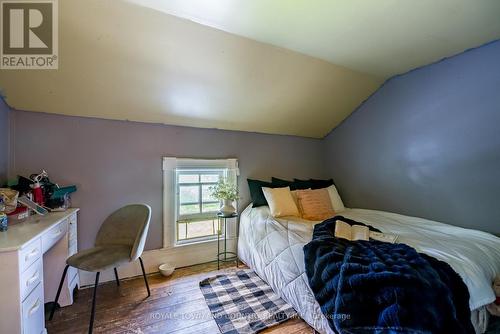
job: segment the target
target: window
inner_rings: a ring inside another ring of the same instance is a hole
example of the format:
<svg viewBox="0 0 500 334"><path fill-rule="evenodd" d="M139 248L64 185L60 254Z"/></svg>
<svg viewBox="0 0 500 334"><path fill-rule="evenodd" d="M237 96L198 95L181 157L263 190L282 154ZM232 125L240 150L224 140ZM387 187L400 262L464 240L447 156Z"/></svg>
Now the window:
<svg viewBox="0 0 500 334"><path fill-rule="evenodd" d="M221 203L210 195L210 187L216 184L222 177L236 183L237 169L237 159L209 160L164 158L163 168L164 172L164 247L189 244L196 242L216 240L218 231L216 214Z"/></svg>
<svg viewBox="0 0 500 334"><path fill-rule="evenodd" d="M177 226L177 241L216 236L217 230L216 225L217 223L216 214L220 206L219 200L210 196L210 187L215 185L222 178L226 177L227 169L176 169L176 208L177 216L176 220Z"/></svg>

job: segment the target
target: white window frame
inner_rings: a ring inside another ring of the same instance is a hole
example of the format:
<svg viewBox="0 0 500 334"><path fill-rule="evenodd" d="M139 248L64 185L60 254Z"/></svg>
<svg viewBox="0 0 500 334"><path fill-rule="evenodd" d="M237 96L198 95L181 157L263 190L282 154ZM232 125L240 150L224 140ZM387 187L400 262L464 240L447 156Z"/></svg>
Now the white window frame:
<svg viewBox="0 0 500 334"><path fill-rule="evenodd" d="M198 159L186 158L164 157L163 160L163 248L168 248L189 245L204 242L208 242L216 240L216 236L210 236L187 240L177 241L178 196L176 184L177 182L177 171L193 169L221 169L233 171L224 176L232 178L237 185L237 175L239 175L238 164L237 159ZM199 218L202 218L200 214Z"/></svg>

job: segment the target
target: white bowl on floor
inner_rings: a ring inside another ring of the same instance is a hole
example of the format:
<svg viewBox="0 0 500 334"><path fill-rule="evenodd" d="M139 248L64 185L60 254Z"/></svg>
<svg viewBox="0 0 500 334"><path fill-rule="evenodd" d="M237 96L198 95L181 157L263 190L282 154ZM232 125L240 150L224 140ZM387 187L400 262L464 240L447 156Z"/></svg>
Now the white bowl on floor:
<svg viewBox="0 0 500 334"><path fill-rule="evenodd" d="M159 266L159 270L162 275L166 277L170 276L174 271L176 267L168 263L164 263Z"/></svg>

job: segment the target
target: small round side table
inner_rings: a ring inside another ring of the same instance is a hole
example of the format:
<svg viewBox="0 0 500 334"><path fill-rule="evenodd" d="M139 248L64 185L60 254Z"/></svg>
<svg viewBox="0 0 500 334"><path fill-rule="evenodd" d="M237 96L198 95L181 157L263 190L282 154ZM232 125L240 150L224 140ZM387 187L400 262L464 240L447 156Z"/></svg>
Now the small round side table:
<svg viewBox="0 0 500 334"><path fill-rule="evenodd" d="M218 220L217 243L218 248L217 259L217 263L218 271L220 268L220 262L236 261L236 267L238 267L238 257L235 252L227 251L227 219L239 217L237 213L228 214L220 212L217 214ZM220 244L223 240L223 248L221 251L221 246ZM223 238L221 236L223 228L224 231ZM238 237L238 235L235 236Z"/></svg>

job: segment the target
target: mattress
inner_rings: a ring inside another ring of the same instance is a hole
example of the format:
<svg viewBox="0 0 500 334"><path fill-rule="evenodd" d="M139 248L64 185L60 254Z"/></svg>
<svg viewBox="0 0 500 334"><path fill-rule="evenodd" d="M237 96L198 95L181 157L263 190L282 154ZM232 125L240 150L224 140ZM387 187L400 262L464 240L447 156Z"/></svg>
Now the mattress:
<svg viewBox="0 0 500 334"><path fill-rule="evenodd" d="M360 209L347 209L339 214L348 218L368 224L384 232L398 235L398 242L405 243L419 251L446 262L461 276L470 293L470 307L473 311L472 320L477 332L484 332L487 325L487 313L484 306L494 301L495 296L491 283L496 275L500 274L500 238L484 232L457 227L424 219L380 211ZM302 318L320 333L334 333L330 327L310 289L305 271L303 246L311 240L314 226L317 222L313 222L295 217L277 218L272 217L267 206L253 208L249 205L240 216L240 229L238 243L238 254L241 259L272 287L274 291L294 307Z"/></svg>

